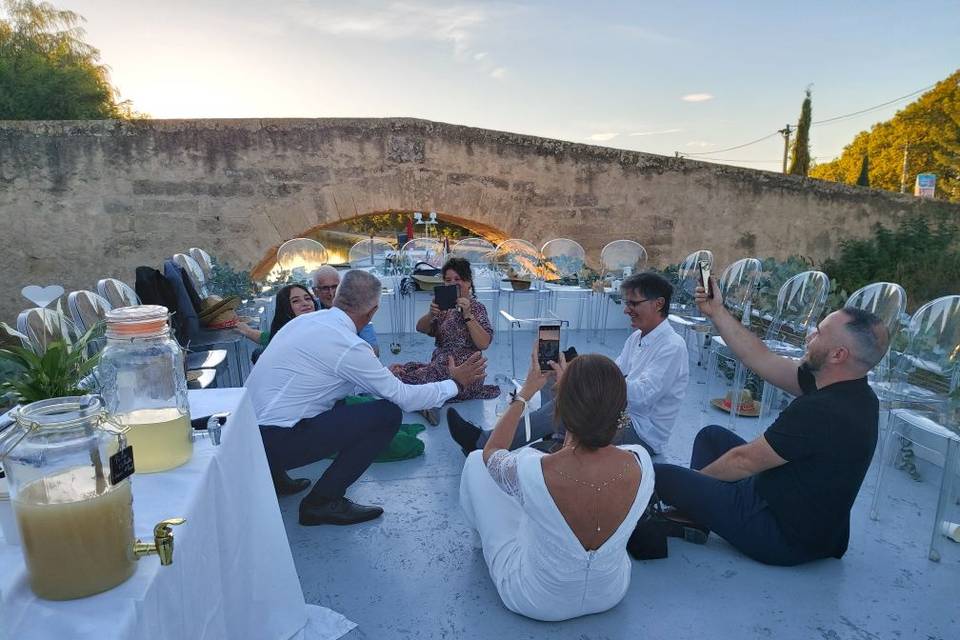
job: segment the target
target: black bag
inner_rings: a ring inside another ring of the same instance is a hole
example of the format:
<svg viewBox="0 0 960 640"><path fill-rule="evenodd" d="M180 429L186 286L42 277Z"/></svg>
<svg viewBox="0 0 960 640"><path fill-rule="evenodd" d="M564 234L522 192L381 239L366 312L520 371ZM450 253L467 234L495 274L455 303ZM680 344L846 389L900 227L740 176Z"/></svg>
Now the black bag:
<svg viewBox="0 0 960 640"><path fill-rule="evenodd" d="M654 492L648 505L636 526L627 543L627 551L634 559L641 560L661 559L668 557L668 550L667 539L671 524L662 515L659 496Z"/></svg>
<svg viewBox="0 0 960 640"><path fill-rule="evenodd" d="M189 339L188 329L184 324L183 315L178 313L178 302L176 293L169 282L160 271L151 267L141 266L136 268L135 275L135 290L142 304L164 306L173 314L171 318L171 325L178 343L182 345L187 343Z"/></svg>

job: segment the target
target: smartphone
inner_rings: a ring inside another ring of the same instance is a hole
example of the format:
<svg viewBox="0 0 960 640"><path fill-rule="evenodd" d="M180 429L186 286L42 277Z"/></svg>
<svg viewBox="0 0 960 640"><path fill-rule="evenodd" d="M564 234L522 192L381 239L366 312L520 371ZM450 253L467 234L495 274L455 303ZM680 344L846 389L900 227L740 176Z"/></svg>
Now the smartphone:
<svg viewBox="0 0 960 640"><path fill-rule="evenodd" d="M710 272L711 264L707 261L699 261L699 267L701 283L707 294L707 298L713 298L713 293L710 281Z"/></svg>
<svg viewBox="0 0 960 640"><path fill-rule="evenodd" d="M551 371L550 362L559 362L560 352L560 325L541 325L539 328L538 359L540 370L544 372Z"/></svg>
<svg viewBox="0 0 960 640"><path fill-rule="evenodd" d="M434 287L434 294L435 302L441 311L452 309L456 306L456 302L458 295L458 291L459 287L455 284L449 285L438 285Z"/></svg>

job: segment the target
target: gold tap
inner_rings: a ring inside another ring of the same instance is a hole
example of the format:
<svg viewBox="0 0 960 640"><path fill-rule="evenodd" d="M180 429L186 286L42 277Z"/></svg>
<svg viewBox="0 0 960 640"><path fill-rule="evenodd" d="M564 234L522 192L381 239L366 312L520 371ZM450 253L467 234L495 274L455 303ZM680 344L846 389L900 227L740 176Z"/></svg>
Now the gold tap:
<svg viewBox="0 0 960 640"><path fill-rule="evenodd" d="M161 566L167 566L173 563L174 537L171 526L180 525L186 522L186 518L170 518L159 522L154 528L154 543L144 543L138 538L134 545L134 553L137 559L144 556L155 554L159 555Z"/></svg>

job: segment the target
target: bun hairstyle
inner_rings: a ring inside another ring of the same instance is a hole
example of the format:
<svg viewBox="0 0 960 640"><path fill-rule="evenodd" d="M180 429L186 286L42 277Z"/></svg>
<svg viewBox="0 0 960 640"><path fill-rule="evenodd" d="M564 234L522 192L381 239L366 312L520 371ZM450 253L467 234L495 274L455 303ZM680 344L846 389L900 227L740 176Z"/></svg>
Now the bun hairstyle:
<svg viewBox="0 0 960 640"><path fill-rule="evenodd" d="M564 373L558 382L555 397L555 420L576 437L579 446L589 449L597 449L611 444L616 436L627 401L627 391L623 374L614 361L605 356L597 354L587 354L579 356L568 364Z"/></svg>

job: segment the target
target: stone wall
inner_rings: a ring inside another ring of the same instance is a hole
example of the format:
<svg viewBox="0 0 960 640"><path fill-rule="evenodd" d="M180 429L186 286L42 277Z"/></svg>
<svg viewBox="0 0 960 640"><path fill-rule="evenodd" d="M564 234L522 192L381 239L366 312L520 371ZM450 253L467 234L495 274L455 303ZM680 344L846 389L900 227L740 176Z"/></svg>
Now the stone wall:
<svg viewBox="0 0 960 640"><path fill-rule="evenodd" d="M28 303L18 295L22 285L60 283L67 289L92 287L98 278L109 276L131 281L135 266L160 263L165 256L197 245L238 267L268 269L277 245L308 230L365 214L394 210L436 211L490 237L523 237L538 245L556 236L578 239L594 260L605 243L618 238L635 239L647 248L653 265L674 262L698 248L712 248L720 266L745 255L782 257L798 253L821 259L836 251L840 239L867 234L875 222L891 223L915 211L947 208L960 213L959 207L882 192L752 170L412 119L326 119L318 120L202 120L123 122L0 122L0 234L5 240L0 259L0 318L10 319Z"/></svg>

